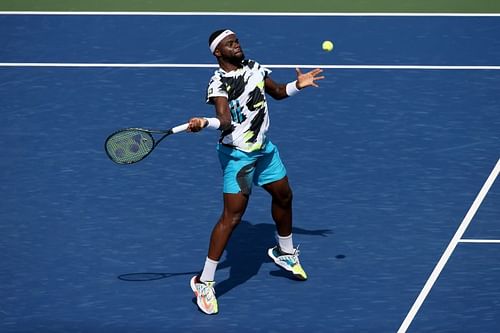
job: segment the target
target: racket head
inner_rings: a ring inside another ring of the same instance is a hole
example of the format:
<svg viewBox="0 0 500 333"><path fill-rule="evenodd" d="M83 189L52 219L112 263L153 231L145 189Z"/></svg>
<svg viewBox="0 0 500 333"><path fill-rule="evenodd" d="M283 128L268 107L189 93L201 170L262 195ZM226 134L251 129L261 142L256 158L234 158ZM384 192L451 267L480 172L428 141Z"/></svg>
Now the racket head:
<svg viewBox="0 0 500 333"><path fill-rule="evenodd" d="M155 147L155 141L151 133L141 129L133 128L119 130L108 137L105 142L105 150L109 158L114 162L118 164L132 164L140 161L149 155Z"/></svg>

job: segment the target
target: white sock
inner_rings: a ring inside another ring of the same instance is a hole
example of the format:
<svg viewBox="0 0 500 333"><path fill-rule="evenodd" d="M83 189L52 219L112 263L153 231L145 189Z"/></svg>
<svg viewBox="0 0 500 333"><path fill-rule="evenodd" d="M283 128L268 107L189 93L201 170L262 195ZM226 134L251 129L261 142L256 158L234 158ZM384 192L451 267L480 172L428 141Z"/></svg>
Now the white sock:
<svg viewBox="0 0 500 333"><path fill-rule="evenodd" d="M207 257L205 263L203 271L200 278L200 281L205 282L210 281L214 281L215 273L218 263L218 261L211 260L211 259Z"/></svg>
<svg viewBox="0 0 500 333"><path fill-rule="evenodd" d="M279 246L281 251L288 254L293 254L295 250L294 249L293 245L292 234L289 234L291 235L282 237L284 236L277 235L278 241Z"/></svg>

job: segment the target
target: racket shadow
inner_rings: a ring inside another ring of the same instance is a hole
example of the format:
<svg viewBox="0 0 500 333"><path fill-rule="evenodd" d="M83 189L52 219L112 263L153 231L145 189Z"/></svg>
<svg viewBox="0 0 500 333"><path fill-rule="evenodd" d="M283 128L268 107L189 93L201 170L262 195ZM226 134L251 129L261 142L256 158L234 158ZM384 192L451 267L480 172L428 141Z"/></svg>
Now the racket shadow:
<svg viewBox="0 0 500 333"><path fill-rule="evenodd" d="M264 263L271 263L272 261L267 254L267 250L276 245L275 235L276 229L274 224L267 223L253 224L248 221L243 220L234 231L230 239L226 248L226 259L218 265L218 269L229 268L229 278L216 284L217 295L221 296L233 289L243 284L257 274ZM327 237L328 234L332 233L331 229L310 230L294 227L292 232L296 234L311 235ZM270 273L272 275L288 277L285 271L283 274L277 273L278 274Z"/></svg>
<svg viewBox="0 0 500 333"><path fill-rule="evenodd" d="M184 275L189 276L200 273L198 271L194 271L192 272L166 273L156 272L148 272L128 273L120 275L117 277L119 280L133 282L145 282L164 279L177 276L182 276Z"/></svg>

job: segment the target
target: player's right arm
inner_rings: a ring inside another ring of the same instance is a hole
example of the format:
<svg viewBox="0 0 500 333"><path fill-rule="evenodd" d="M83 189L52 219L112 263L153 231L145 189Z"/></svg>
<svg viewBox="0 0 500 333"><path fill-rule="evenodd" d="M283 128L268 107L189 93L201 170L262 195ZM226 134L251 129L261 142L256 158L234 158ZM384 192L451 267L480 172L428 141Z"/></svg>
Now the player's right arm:
<svg viewBox="0 0 500 333"><path fill-rule="evenodd" d="M218 129L223 131L227 129L231 126L231 118L228 100L226 97L218 96L210 98L215 108L216 116L220 123L220 125ZM208 121L206 118L196 117L189 120L189 125L188 130L192 132L197 132L204 128L208 125Z"/></svg>
<svg viewBox="0 0 500 333"><path fill-rule="evenodd" d="M226 97L222 97L218 96L219 97L214 97L212 98L215 108L216 116L219 120L220 121L220 125L219 129L223 131L229 129L231 125L231 116L229 104L228 100Z"/></svg>

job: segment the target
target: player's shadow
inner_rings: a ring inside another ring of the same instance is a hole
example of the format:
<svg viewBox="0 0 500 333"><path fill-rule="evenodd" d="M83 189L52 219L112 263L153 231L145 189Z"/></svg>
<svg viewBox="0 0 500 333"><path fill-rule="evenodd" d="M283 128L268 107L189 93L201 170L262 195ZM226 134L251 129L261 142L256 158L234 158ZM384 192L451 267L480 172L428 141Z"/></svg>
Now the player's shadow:
<svg viewBox="0 0 500 333"><path fill-rule="evenodd" d="M267 253L268 249L276 245L275 234L276 230L274 224L268 223L253 224L247 221L242 221L234 231L225 250L225 259L217 267L218 270L229 268L229 278L216 284L217 295L221 296L236 287L243 284L257 274L262 265L267 262L272 262ZM171 273L151 272L129 273L118 276L118 279L125 281L142 282L158 280L183 275L191 277L193 275L199 273L199 271L192 271L190 272L181 272ZM333 232L329 229L308 230L302 228L294 227L292 231L295 234L320 236L325 237ZM292 275L278 268L270 275L288 278L293 278ZM294 242L297 243L296 237Z"/></svg>
<svg viewBox="0 0 500 333"><path fill-rule="evenodd" d="M218 265L218 270L229 268L229 277L225 280L218 283L216 287L217 295L220 296L226 293L232 289L244 283L257 274L262 265L267 262L272 262L267 253L268 249L276 245L275 235L276 229L274 224L267 223L253 224L247 221L242 221L234 231L226 247L226 255L225 260ZM292 233L296 234L322 236L324 237L333 232L329 229L310 230L294 227ZM277 272L270 272L275 276L292 277L287 272L277 268ZM295 237L295 244L297 242Z"/></svg>

